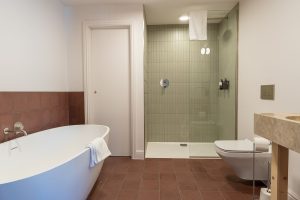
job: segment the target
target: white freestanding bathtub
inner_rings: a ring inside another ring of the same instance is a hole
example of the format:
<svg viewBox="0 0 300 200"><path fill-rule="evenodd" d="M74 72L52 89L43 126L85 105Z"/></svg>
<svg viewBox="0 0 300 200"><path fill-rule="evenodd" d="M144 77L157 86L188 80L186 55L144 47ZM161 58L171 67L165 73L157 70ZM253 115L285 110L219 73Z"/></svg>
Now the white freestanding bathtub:
<svg viewBox="0 0 300 200"><path fill-rule="evenodd" d="M94 184L102 167L103 161L91 169L89 166L90 150L86 148L88 143L97 137L103 137L107 143L109 130L108 126L96 125L76 125L74 126L68 126L50 129L33 134L0 144L0 200L7 200L82 200L86 199Z"/></svg>

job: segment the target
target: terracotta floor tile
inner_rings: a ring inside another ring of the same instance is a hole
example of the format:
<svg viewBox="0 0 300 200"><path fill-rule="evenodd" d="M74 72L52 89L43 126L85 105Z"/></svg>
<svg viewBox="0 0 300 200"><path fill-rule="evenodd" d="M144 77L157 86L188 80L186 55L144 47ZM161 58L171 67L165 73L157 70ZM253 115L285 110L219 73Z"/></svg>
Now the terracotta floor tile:
<svg viewBox="0 0 300 200"><path fill-rule="evenodd" d="M163 190L177 190L178 188L177 182L175 181L160 181L160 189Z"/></svg>
<svg viewBox="0 0 300 200"><path fill-rule="evenodd" d="M129 168L128 164L122 164L120 165L115 167L114 170L115 173L127 173Z"/></svg>
<svg viewBox="0 0 300 200"><path fill-rule="evenodd" d="M164 159L162 160L161 160L159 164L159 168L160 172L165 172L167 173L174 172L174 170L172 160L168 159Z"/></svg>
<svg viewBox="0 0 300 200"><path fill-rule="evenodd" d="M126 174L125 180L141 180L143 173L137 172L130 172Z"/></svg>
<svg viewBox="0 0 300 200"><path fill-rule="evenodd" d="M191 180L195 181L194 174L190 172L179 172L175 173L175 174L177 181L184 181Z"/></svg>
<svg viewBox="0 0 300 200"><path fill-rule="evenodd" d="M205 172L196 172L198 173L193 173L195 179L199 181L213 181L213 179Z"/></svg>
<svg viewBox="0 0 300 200"><path fill-rule="evenodd" d="M197 190L197 186L195 182L191 180L187 180L183 181L179 181L178 184L180 190Z"/></svg>
<svg viewBox="0 0 300 200"><path fill-rule="evenodd" d="M160 180L163 181L176 181L176 177L174 173L160 173Z"/></svg>
<svg viewBox="0 0 300 200"><path fill-rule="evenodd" d="M150 164L154 164L159 165L160 159L152 158L148 158L144 160L145 164L145 165Z"/></svg>
<svg viewBox="0 0 300 200"><path fill-rule="evenodd" d="M203 180L205 181L197 181L196 183L199 190L201 191L214 190L218 190L218 185L216 181L207 181Z"/></svg>
<svg viewBox="0 0 300 200"><path fill-rule="evenodd" d="M157 180L143 180L141 183L141 189L146 190L158 190L159 188L159 181Z"/></svg>
<svg viewBox="0 0 300 200"><path fill-rule="evenodd" d="M203 191L202 190L201 195L203 199L204 200L225 200L225 199L221 193L217 191ZM240 200L242 200L241 198Z"/></svg>
<svg viewBox="0 0 300 200"><path fill-rule="evenodd" d="M172 159L172 161L174 165L187 164L189 160L190 159Z"/></svg>
<svg viewBox="0 0 300 200"><path fill-rule="evenodd" d="M143 172L144 170L144 166L135 165L133 166L129 166L128 171L128 172L132 172L136 173L139 172Z"/></svg>
<svg viewBox="0 0 300 200"><path fill-rule="evenodd" d="M160 166L146 166L145 165L144 172L153 173L159 173L160 172L159 167Z"/></svg>
<svg viewBox="0 0 300 200"><path fill-rule="evenodd" d="M239 179L237 177L235 178L230 179L232 180L228 180L224 182L218 186L220 191L237 192L241 192L244 194L252 194L253 189L252 188L252 181L247 181ZM256 190L256 193L259 193L260 187L265 187L262 183L258 182L256 183L258 186Z"/></svg>
<svg viewBox="0 0 300 200"><path fill-rule="evenodd" d="M117 196L118 193L113 190L109 190L103 189L99 191L99 192L92 195L91 196L89 199L90 200L115 200Z"/></svg>
<svg viewBox="0 0 300 200"><path fill-rule="evenodd" d="M182 193L181 194L182 200L203 200L203 199L199 191L195 190L196 191L188 190L184 190L180 192Z"/></svg>
<svg viewBox="0 0 300 200"><path fill-rule="evenodd" d="M171 173L169 172L174 173L175 172L173 166L165 165L167 166L160 166L159 171L159 172L164 173Z"/></svg>
<svg viewBox="0 0 300 200"><path fill-rule="evenodd" d="M187 160L178 159L174 159L173 162L173 167L175 172L185 172L189 171L189 164L188 166Z"/></svg>
<svg viewBox="0 0 300 200"><path fill-rule="evenodd" d="M142 179L145 180L159 180L159 173L144 172L143 176L142 174Z"/></svg>
<svg viewBox="0 0 300 200"><path fill-rule="evenodd" d="M125 180L122 187L123 190L138 190L140 185L140 182L142 181L138 180Z"/></svg>
<svg viewBox="0 0 300 200"><path fill-rule="evenodd" d="M127 175L126 173L115 173L111 175L111 177L110 175L108 179L111 180L119 181L123 181Z"/></svg>
<svg viewBox="0 0 300 200"><path fill-rule="evenodd" d="M106 190L115 190L113 191L117 190L120 190L122 186L123 182L124 181L114 180L108 180L103 184L103 188Z"/></svg>
<svg viewBox="0 0 300 200"><path fill-rule="evenodd" d="M114 175L114 173L111 173L101 172L98 178L99 179L101 179L103 181L107 180L111 175Z"/></svg>
<svg viewBox="0 0 300 200"><path fill-rule="evenodd" d="M208 160L202 159L201 162L201 164L205 170L219 169L223 166L219 164L221 163L215 160L211 160L207 159Z"/></svg>
<svg viewBox="0 0 300 200"><path fill-rule="evenodd" d="M246 197L246 195L240 192L223 192L225 191L221 192L223 196L225 199L226 200L244 200Z"/></svg>
<svg viewBox="0 0 300 200"><path fill-rule="evenodd" d="M99 179L98 179L95 184L95 188L94 186L93 189L98 189L98 190L102 189L102 188L104 185L105 181L103 181Z"/></svg>
<svg viewBox="0 0 300 200"><path fill-rule="evenodd" d="M138 194L138 200L158 200L160 199L160 195L159 190L140 190Z"/></svg>
<svg viewBox="0 0 300 200"><path fill-rule="evenodd" d="M188 168L190 168L190 171L197 173L202 172L206 172L206 170L202 165L196 164L197 165L192 165Z"/></svg>
<svg viewBox="0 0 300 200"><path fill-rule="evenodd" d="M138 195L138 190L121 190L118 195L117 200L136 200Z"/></svg>
<svg viewBox="0 0 300 200"><path fill-rule="evenodd" d="M148 159L150 160L146 160L145 163L144 171L147 172L159 172L159 162L158 160Z"/></svg>
<svg viewBox="0 0 300 200"><path fill-rule="evenodd" d="M182 199L180 197L179 191L177 190L161 190L160 193L160 200L178 200Z"/></svg>
<svg viewBox="0 0 300 200"><path fill-rule="evenodd" d="M214 180L221 181L225 181L229 179L231 179L232 175L233 176L235 177L236 176L232 174L228 174L218 170L211 170L213 171L208 171L207 174Z"/></svg>

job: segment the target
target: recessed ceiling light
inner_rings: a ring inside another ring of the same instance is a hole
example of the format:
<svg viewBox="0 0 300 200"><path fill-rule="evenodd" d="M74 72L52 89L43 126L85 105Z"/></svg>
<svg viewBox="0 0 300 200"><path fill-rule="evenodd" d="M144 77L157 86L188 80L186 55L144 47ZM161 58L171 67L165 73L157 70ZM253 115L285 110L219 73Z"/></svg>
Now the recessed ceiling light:
<svg viewBox="0 0 300 200"><path fill-rule="evenodd" d="M179 18L180 21L188 21L189 20L189 16L185 15L181 16Z"/></svg>

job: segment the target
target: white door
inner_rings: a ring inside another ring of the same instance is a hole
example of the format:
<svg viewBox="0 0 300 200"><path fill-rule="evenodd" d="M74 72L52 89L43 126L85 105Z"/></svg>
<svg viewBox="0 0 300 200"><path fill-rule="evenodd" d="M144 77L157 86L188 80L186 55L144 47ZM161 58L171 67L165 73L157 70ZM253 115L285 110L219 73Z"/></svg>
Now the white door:
<svg viewBox="0 0 300 200"><path fill-rule="evenodd" d="M131 139L130 128L130 67L129 58L130 54L129 37L129 29L121 28L112 28L110 29L92 29L91 34L91 64L91 68L89 72L90 84L88 90L88 123L106 125L110 127L109 146L113 156L131 156L130 139Z"/></svg>

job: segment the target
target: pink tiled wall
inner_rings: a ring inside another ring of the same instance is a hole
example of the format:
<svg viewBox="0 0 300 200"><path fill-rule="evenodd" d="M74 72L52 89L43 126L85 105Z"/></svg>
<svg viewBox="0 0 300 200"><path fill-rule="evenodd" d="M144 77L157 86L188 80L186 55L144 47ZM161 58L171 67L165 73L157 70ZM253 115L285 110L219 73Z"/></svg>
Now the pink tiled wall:
<svg viewBox="0 0 300 200"><path fill-rule="evenodd" d="M28 133L28 134L47 129L66 125L73 124L79 124L84 123L84 113L83 92L74 93L74 94L67 92L0 92L0 143L16 137L15 134L9 134L8 136L4 136L3 131L4 128L8 128L12 129L14 122L21 121L24 125L25 129Z"/></svg>

